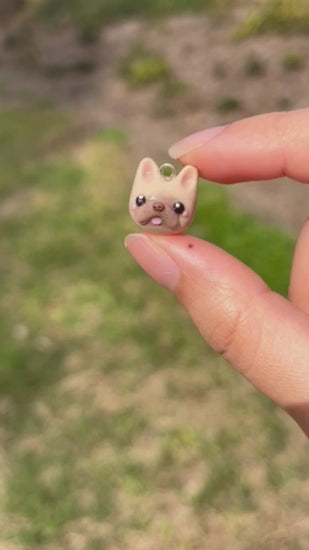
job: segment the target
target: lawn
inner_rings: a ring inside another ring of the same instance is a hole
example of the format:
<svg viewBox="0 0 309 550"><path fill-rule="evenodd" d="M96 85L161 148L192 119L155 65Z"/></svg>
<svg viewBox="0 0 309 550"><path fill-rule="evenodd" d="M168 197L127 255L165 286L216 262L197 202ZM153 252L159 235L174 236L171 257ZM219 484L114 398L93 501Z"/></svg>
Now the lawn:
<svg viewBox="0 0 309 550"><path fill-rule="evenodd" d="M127 200L135 167L131 165L126 136L121 129L109 128L85 138L67 116L45 105L26 110L16 109L0 111L1 173L1 342L0 397L2 447L0 537L1 548L54 550L61 548L88 550L111 548L172 549L176 548L291 549L308 547L306 480L309 474L305 440L291 421L257 393L206 346L172 296L148 280L123 249L123 237L134 229L127 213ZM293 243L290 238L233 209L219 185L201 182L197 214L191 233L220 245L258 271L276 291L286 293Z"/></svg>

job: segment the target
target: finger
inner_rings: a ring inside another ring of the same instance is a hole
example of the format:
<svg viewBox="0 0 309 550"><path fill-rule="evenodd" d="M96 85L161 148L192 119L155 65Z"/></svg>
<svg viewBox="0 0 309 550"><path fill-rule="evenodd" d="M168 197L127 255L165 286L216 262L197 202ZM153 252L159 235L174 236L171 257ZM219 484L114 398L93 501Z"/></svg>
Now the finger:
<svg viewBox="0 0 309 550"><path fill-rule="evenodd" d="M303 403L309 403L309 344L308 337L309 325L307 316L295 308L291 303L269 290L263 281L247 267L237 260L211 244L189 236L166 236L134 235L128 237L126 242L127 248L144 270L160 284L172 290L189 313L200 332L214 350L220 353L244 376L261 391L282 407L291 410Z"/></svg>
<svg viewBox="0 0 309 550"><path fill-rule="evenodd" d="M217 182L228 183L255 180L264 180L286 176L302 182L309 183L309 167L308 158L309 136L309 108L285 113L273 113L261 115L241 120L224 127L214 128L191 135L170 148L169 153L173 158L177 158L184 164L191 164L198 167L201 177Z"/></svg>
<svg viewBox="0 0 309 550"><path fill-rule="evenodd" d="M309 314L309 257L308 253L309 247L309 220L307 220L304 225L298 239L295 251L291 273L289 292L289 298L294 305L301 310Z"/></svg>

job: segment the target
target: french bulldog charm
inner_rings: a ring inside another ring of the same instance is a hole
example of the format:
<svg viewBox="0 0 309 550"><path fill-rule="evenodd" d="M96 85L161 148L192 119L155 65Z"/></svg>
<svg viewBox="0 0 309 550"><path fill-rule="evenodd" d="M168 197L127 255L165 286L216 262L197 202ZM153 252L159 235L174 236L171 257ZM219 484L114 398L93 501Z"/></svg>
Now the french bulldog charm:
<svg viewBox="0 0 309 550"><path fill-rule="evenodd" d="M198 170L192 166L185 166L177 176L173 166L168 164L162 165L160 169L153 160L149 158L144 158L139 164L131 192L129 204L129 212L134 222L142 229L148 232L164 234L175 234L182 233L191 223L194 217L198 184Z"/></svg>

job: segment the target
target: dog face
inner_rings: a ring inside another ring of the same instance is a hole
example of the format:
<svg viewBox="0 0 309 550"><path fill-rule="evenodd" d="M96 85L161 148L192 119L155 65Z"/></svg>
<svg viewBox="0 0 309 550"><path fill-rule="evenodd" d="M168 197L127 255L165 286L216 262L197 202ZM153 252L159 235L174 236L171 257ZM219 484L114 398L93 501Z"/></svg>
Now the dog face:
<svg viewBox="0 0 309 550"><path fill-rule="evenodd" d="M148 232L167 234L175 234L183 232L191 223L194 217L198 182L198 172L196 168L192 166L185 166L180 173L168 179L163 176L155 162L151 158L146 158L141 161L138 167L130 196L129 207L130 214L134 222L142 229Z"/></svg>

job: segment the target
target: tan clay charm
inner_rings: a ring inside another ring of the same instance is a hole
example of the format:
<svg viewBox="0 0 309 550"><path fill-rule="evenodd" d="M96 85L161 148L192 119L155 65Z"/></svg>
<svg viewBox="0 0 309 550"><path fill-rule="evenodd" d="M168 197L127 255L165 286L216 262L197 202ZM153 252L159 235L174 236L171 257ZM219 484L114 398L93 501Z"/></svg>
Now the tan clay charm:
<svg viewBox="0 0 309 550"><path fill-rule="evenodd" d="M192 166L185 166L177 176L174 166L168 164L164 164L159 168L153 160L149 158L145 158L139 164L130 196L129 207L130 214L134 222L142 229L148 232L166 234L173 234L182 233L191 223L193 219L195 211L198 182L198 172L196 168Z"/></svg>

